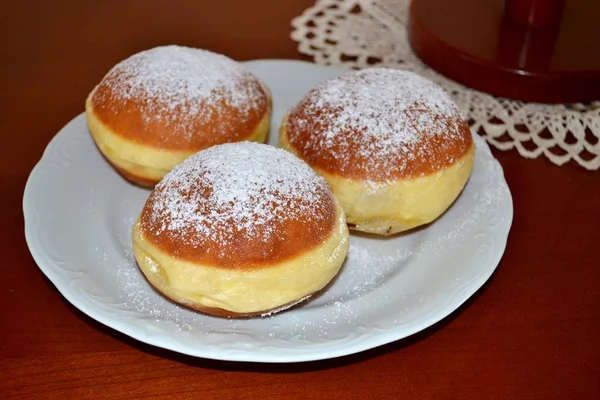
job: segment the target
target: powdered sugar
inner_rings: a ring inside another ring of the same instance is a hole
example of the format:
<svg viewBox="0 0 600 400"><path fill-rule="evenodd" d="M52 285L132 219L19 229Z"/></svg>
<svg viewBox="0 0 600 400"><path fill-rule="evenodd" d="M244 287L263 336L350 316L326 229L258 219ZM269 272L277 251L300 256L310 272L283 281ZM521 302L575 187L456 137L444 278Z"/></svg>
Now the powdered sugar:
<svg viewBox="0 0 600 400"><path fill-rule="evenodd" d="M319 85L308 94L290 114L290 142L295 146L320 157L331 156L341 168L360 168L368 175L381 174L382 165L395 165L402 170L412 160L427 160L444 152L453 141L460 140L462 133L457 122L461 122L459 109L447 93L434 83L412 72L385 68L372 68L348 73ZM439 149L423 146L423 137L445 136L450 141L438 141ZM311 133L303 141L294 136L294 131L307 131ZM395 162L399 156L405 161L400 163Z"/></svg>
<svg viewBox="0 0 600 400"><path fill-rule="evenodd" d="M268 242L271 235L277 234L274 224L283 221L304 220L308 218L316 221L324 217L327 213L334 212L333 201L326 183L305 163L286 151L266 145L249 142L241 142L214 146L189 158L173 170L158 184L150 198L149 218L142 218L142 230L153 235L167 235L171 237L186 237L194 247L203 247L207 243L217 243L223 251L241 237Z"/></svg>
<svg viewBox="0 0 600 400"><path fill-rule="evenodd" d="M227 112L227 108L236 108L241 114L242 118L247 118L251 111L258 109L265 104L265 96L259 89L259 82L243 66L227 57L205 50L171 45L155 48L138 53L121 62L111 69L101 84L111 89L101 94L110 97L101 103L117 106L125 104L129 101L136 101L141 108L141 114L145 124L158 121L166 125L177 124L182 134L189 139L194 133L191 128L196 120L209 120L215 117L212 113Z"/></svg>
<svg viewBox="0 0 600 400"><path fill-rule="evenodd" d="M170 302L152 290L135 264L128 231L133 222L137 207L123 221L117 241L125 253L124 261L117 267L117 278L122 300L127 308L149 319L171 324L176 332L184 331L198 334L231 336L251 331L256 340L308 341L313 342L326 341L354 330L360 324L370 324L381 315L389 316L391 305L395 313L394 321L404 321L406 316L416 312L439 291L428 289L439 281L443 285L460 285L470 279L462 264L447 264L444 260L462 253L475 253L487 249L481 227L493 226L506 216L497 213L508 195L506 186L497 178L502 172L500 166L492 159L482 139L476 138L478 147L475 172L462 195L449 211L430 227L393 238L377 239L364 235L352 235L346 264L335 282L320 296L289 312L279 313L269 318L267 326L260 320L223 320L194 312ZM486 271L477 263L475 271ZM428 278L420 281L420 270Z"/></svg>
<svg viewBox="0 0 600 400"><path fill-rule="evenodd" d="M117 270L116 277L121 293L121 297L124 302L125 307L149 318L158 321L162 321L171 324L176 331L187 331L202 326L202 319L199 314L184 308L171 302L155 291L145 279L139 269L136 265L130 243L127 242L129 238L120 240L126 250L126 263L119 264Z"/></svg>
<svg viewBox="0 0 600 400"><path fill-rule="evenodd" d="M363 315L377 312L388 307L391 298L396 298L399 315L410 312L428 299L423 292L412 287L422 270L430 269L429 275L433 286L436 280L431 277L447 282L463 267L453 257L468 258L467 254L489 250L488 238L482 232L478 232L484 221L489 221L488 227L498 225L504 216L497 214L497 209L504 199L510 196L506 187L498 181L498 175L502 173L500 166L491 156L482 139L475 137L479 148L476 163L479 170L487 173L476 173L462 195L447 213L431 226L390 238L376 238L365 235L351 235L349 250L345 265L335 282L321 297L311 302L305 307L320 311L324 322L318 325L324 334L335 328L331 325L352 324ZM305 332L307 328L301 323L303 315L289 317L298 321L298 325L288 328L295 332ZM453 283L462 284L461 278L452 278ZM456 249L463 249L462 254Z"/></svg>

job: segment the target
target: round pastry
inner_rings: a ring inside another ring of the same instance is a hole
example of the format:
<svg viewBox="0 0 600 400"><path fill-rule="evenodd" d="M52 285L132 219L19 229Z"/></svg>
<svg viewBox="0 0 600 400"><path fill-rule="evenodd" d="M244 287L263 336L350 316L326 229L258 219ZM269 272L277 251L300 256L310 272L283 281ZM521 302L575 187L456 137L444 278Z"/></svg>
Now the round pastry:
<svg viewBox="0 0 600 400"><path fill-rule="evenodd" d="M344 210L350 229L384 235L397 233L431 222L443 213L457 197L469 178L473 163L475 147L471 132L451 97L436 84L414 73L395 69L373 68L348 73L323 83L312 90L285 117L280 130L280 146L296 154L326 179Z"/></svg>
<svg viewBox="0 0 600 400"><path fill-rule="evenodd" d="M126 178L141 185L152 187L171 169L189 156L212 145L243 140L265 142L269 129L271 101L269 92L263 84L240 64L224 56L204 50L177 46L163 46L138 53L114 66L89 95L86 102L86 114L90 132L98 147L108 161Z"/></svg>
<svg viewBox="0 0 600 400"><path fill-rule="evenodd" d="M269 314L280 311L304 300L327 285L340 269L348 251L348 232L343 211L324 180L305 163L290 153L264 144L241 142L213 146L190 157L171 171L153 190L133 227L133 250L139 266L151 284L171 300L209 314L231 317L244 317Z"/></svg>

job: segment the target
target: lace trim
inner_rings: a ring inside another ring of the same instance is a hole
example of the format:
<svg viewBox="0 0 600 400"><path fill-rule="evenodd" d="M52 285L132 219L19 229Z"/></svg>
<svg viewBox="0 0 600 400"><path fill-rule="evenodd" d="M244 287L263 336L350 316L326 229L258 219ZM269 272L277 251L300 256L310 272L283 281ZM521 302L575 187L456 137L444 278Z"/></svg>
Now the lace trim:
<svg viewBox="0 0 600 400"><path fill-rule="evenodd" d="M318 0L314 6L292 20L293 30L290 37L298 43L300 52L312 56L317 64L362 68L376 65L409 69L429 78L441 85L453 96L473 129L479 133L492 147L502 150L516 149L524 158L536 158L543 155L557 165L562 165L572 160L588 170L600 169L600 101L591 104L553 105L515 101L496 97L471 89L446 78L422 63L411 50L405 30L410 0Z"/></svg>

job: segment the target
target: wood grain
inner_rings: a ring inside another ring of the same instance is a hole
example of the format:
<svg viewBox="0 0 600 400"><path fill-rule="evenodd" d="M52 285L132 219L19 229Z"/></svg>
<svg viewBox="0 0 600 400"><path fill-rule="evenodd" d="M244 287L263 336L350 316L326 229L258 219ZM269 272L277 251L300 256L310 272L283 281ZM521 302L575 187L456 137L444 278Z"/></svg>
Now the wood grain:
<svg viewBox="0 0 600 400"><path fill-rule="evenodd" d="M14 1L5 2L0 17L1 62L0 131L2 138L0 165L0 247L2 275L0 294L0 398L20 399L95 398L255 399L260 398L309 399L596 399L600 398L600 172L589 172L573 164L557 167L542 159L526 160L514 152L495 152L503 166L514 198L515 218L505 255L494 277L456 313L440 323L412 337L367 352L328 361L282 365L219 362L188 357L142 344L95 322L68 304L34 264L24 241L21 201L26 178L52 136L68 121L83 110L85 95L114 63L132 53L158 44L177 43L209 48L241 60L256 58L300 58L290 37L290 19L312 4L311 0L226 0L203 2L195 0L95 1L56 0L52 2Z"/></svg>

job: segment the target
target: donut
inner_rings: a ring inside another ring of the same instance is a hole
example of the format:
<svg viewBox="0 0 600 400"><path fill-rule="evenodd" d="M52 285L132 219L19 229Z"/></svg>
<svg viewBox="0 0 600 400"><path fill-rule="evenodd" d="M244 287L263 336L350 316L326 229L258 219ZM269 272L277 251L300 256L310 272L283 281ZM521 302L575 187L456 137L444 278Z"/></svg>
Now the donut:
<svg viewBox="0 0 600 400"><path fill-rule="evenodd" d="M280 146L307 162L316 172L325 178L344 210L350 229L381 235L388 235L409 230L430 223L440 216L457 198L469 178L474 161L475 147L471 132L454 101L442 88L427 79L408 71L386 68L370 68L350 72L322 83L308 92L304 98L286 114L281 125L279 139Z"/></svg>
<svg viewBox="0 0 600 400"><path fill-rule="evenodd" d="M269 315L283 310L307 299L325 287L339 272L348 251L348 232L343 211L324 179L320 177L305 163L290 153L269 145L250 142L239 142L212 146L190 157L172 170L153 189L132 229L133 250L137 263L151 285L171 300L207 314L225 317L248 317Z"/></svg>
<svg viewBox="0 0 600 400"><path fill-rule="evenodd" d="M203 149L217 144L247 140L251 141L264 142L269 130L271 99L268 89L254 76L240 64L222 55L205 50L172 45L158 47L137 53L114 66L88 96L86 102L86 114L89 130L99 150L116 170L129 180L143 186L152 187L168 172L187 157Z"/></svg>

